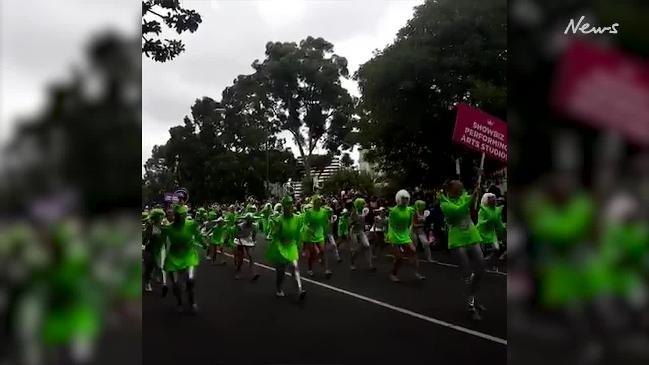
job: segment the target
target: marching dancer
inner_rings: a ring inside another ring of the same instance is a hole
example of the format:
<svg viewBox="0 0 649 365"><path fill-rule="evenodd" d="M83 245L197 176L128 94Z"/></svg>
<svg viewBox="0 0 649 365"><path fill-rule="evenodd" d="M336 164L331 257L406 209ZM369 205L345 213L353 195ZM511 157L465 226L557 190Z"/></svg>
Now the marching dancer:
<svg viewBox="0 0 649 365"><path fill-rule="evenodd" d="M325 236L327 232L332 213L331 208L322 206L322 198L318 195L314 195L311 200L311 206L305 209L303 222L304 226L304 244L308 259L308 276L314 276L313 267L314 262L318 261L322 263L325 272L325 276L328 278L333 274L328 266L328 261L325 249Z"/></svg>
<svg viewBox="0 0 649 365"><path fill-rule="evenodd" d="M395 197L397 205L389 210L388 221L388 228L386 237L386 241L390 244L394 253L394 263L390 278L393 282L400 282L398 276L398 271L402 264L403 260L407 260L411 262L415 270L415 277L419 280L426 279L419 271L419 263L416 252L416 249L412 241L411 228L415 212L413 208L409 206L410 196L406 190L400 190Z"/></svg>
<svg viewBox="0 0 649 365"><path fill-rule="evenodd" d="M351 247L350 249L351 253L350 270L356 270L355 260L359 250L363 250L365 252L370 271L377 271L372 261L372 253L370 245L365 232L365 218L368 212L368 208L366 206L365 200L361 198L357 198L353 204L354 207L350 216L350 229Z"/></svg>
<svg viewBox="0 0 649 365"><path fill-rule="evenodd" d="M476 302L476 297L479 290L479 284L484 272L484 260L479 244L482 240L479 232L471 219L470 210L472 202L476 199L479 192L479 185L470 196L465 190L462 183L458 180L453 180L446 185L445 194L441 196L440 205L449 227L448 240L448 247L458 255L465 285L467 292L467 304L470 315L473 320L481 320L481 312L485 311L484 307Z"/></svg>
<svg viewBox="0 0 649 365"><path fill-rule="evenodd" d="M414 219L413 224L412 230L415 246L415 248L418 242L424 250L425 255L428 262L433 262L432 257L430 245L425 228L425 222L430 213L428 210L425 210L425 202L421 200L417 200L414 205L415 209Z"/></svg>
<svg viewBox="0 0 649 365"><path fill-rule="evenodd" d="M255 247L257 228L254 221L254 217L253 213L249 212L243 216L243 221L236 226L235 240L236 248L236 254L235 258L236 266L235 280L240 278L240 273L244 258L248 257L249 265L249 269L252 273L251 281L256 281L260 275L257 270L254 260L251 253L253 248Z"/></svg>
<svg viewBox="0 0 649 365"><path fill-rule="evenodd" d="M177 311L183 311L183 307L181 291L181 281L184 281L188 301L190 306L190 310L193 314L197 311L197 306L195 300L195 269L199 262L199 257L196 248L196 243L203 243L203 241L196 221L186 219L188 210L186 206L178 204L173 207L174 218L172 224L162 227L163 239L169 243L166 249L167 254L164 267L165 271L171 274L172 286L172 290L177 300Z"/></svg>
<svg viewBox="0 0 649 365"><path fill-rule="evenodd" d="M302 286L298 264L299 253L298 246L301 239L302 225L302 217L293 211L293 199L287 195L282 200L281 204L282 210L282 215L272 217L271 232L271 240L267 248L266 257L269 262L275 266L276 272L276 297L284 297L283 284L287 267L290 269L296 289L299 300L304 300L306 293Z"/></svg>

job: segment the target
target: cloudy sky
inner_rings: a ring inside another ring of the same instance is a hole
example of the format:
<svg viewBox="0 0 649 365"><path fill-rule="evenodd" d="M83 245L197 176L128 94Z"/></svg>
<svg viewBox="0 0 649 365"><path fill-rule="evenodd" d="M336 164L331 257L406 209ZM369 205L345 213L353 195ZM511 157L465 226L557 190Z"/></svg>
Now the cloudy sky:
<svg viewBox="0 0 649 365"><path fill-rule="evenodd" d="M334 52L348 59L350 73L356 71L359 65L371 58L373 50L382 48L392 42L397 32L412 15L414 6L421 4L423 0L263 0L254 1L214 0L190 1L186 0L181 2L185 7L197 10L202 15L203 21L196 33L181 36L186 44L186 52L173 61L161 64L143 58L143 96L142 115L143 119L142 154L143 162L150 157L152 146L167 142L169 128L181 123L184 116L189 114L191 106L196 99L206 95L220 101L222 90L231 84L238 75L252 73L251 63L256 59L263 59L267 41L289 41L298 42L308 36L322 37L334 44ZM353 95L359 95L354 81L345 81L344 85Z"/></svg>
<svg viewBox="0 0 649 365"><path fill-rule="evenodd" d="M85 47L97 33L109 29L133 36L140 32L141 4L133 0L67 0L63 1L41 0L1 0L0 5L0 146L7 141L16 126L18 118L31 115L39 110L45 100L47 86L55 82L68 79L71 75L72 67L83 63Z"/></svg>

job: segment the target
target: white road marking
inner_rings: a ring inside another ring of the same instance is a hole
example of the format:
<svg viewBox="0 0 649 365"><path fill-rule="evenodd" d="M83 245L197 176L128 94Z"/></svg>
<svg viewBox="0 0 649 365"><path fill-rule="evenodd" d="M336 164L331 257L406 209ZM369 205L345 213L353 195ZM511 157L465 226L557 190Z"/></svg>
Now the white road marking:
<svg viewBox="0 0 649 365"><path fill-rule="evenodd" d="M460 266L456 264L446 263L440 261L434 260L430 262L426 260L420 260L422 259L418 260L422 263L426 263L435 264L448 267L452 267L456 268ZM507 276L507 273L505 272L496 271L492 270L485 270L485 272L489 273L503 276ZM386 257L395 257L392 255L387 253Z"/></svg>
<svg viewBox="0 0 649 365"><path fill-rule="evenodd" d="M302 275L302 280L306 282L326 288L339 293L348 295L361 300L381 306L410 316L416 318L445 327L481 338L504 345L507 345L507 340L494 336L470 329L427 316L399 307L371 298L323 283L306 278ZM256 266L272 271L276 271L275 268L255 262ZM227 253L223 253L229 257L233 257L233 255ZM292 274L288 273L286 274L289 276Z"/></svg>

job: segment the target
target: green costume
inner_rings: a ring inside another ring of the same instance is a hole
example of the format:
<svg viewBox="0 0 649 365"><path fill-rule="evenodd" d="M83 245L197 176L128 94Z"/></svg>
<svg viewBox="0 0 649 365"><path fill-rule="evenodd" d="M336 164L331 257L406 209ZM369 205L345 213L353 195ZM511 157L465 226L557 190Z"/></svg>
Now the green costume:
<svg viewBox="0 0 649 365"><path fill-rule="evenodd" d="M452 198L442 194L440 201L440 206L449 227L448 240L448 248L450 249L468 246L480 243L482 239L478 230L471 219L470 212L470 207L472 202L472 198L467 192L463 192L458 198Z"/></svg>
<svg viewBox="0 0 649 365"><path fill-rule="evenodd" d="M586 271L590 272L589 276L596 277L598 269L603 267L596 263L590 262L587 267L583 261L583 256L577 250L588 238L593 220L593 207L591 199L586 194L579 194L565 204L558 206L548 199L540 198L533 199L527 208L532 237L540 254L537 268L540 281L540 295L541 301L546 307L557 308L583 299L588 293L588 289Z"/></svg>
<svg viewBox="0 0 649 365"><path fill-rule="evenodd" d="M398 205L389 209L388 224L388 230L386 234L386 242L397 245L408 244L412 244L411 228L415 211L413 207Z"/></svg>
<svg viewBox="0 0 649 365"><path fill-rule="evenodd" d="M487 205L482 205L480 208L477 228L482 238L482 243L491 244L496 243L499 236L502 237L505 231L505 227L502 221L502 207L491 207Z"/></svg>
<svg viewBox="0 0 649 365"><path fill-rule="evenodd" d="M150 213L150 218L149 216L150 223L148 243L150 251L154 256L156 266L160 266L162 259L162 255L164 248L165 241L162 234L162 222L165 216L164 210L160 209L153 209Z"/></svg>
<svg viewBox="0 0 649 365"><path fill-rule="evenodd" d="M271 234L272 240L267 248L266 258L269 262L275 265L289 263L298 260L299 256L298 246L300 245L302 225L303 225L303 217L300 215L293 214L289 217L282 215L273 219L273 230Z"/></svg>
<svg viewBox="0 0 649 365"><path fill-rule="evenodd" d="M196 249L196 242L202 242L202 238L200 232L199 227L196 221L185 220L184 222L171 224L163 228L163 236L165 240L168 240L169 244L167 256L165 262L165 271L172 272L183 270L198 265L199 261L198 253ZM180 208L181 215L183 211L186 213L186 208Z"/></svg>
<svg viewBox="0 0 649 365"><path fill-rule="evenodd" d="M305 229L304 242L315 243L319 243L324 242L330 220L332 213L331 209L327 207L320 207L320 209L311 208L307 209L304 215L304 223Z"/></svg>
<svg viewBox="0 0 649 365"><path fill-rule="evenodd" d="M344 238L349 236L349 223L350 225L349 217L349 213L345 212L346 213L341 213L341 215L338 220L338 235L339 237Z"/></svg>
<svg viewBox="0 0 649 365"><path fill-rule="evenodd" d="M224 244L226 239L227 228L223 222L220 222L215 224L212 228L210 233L211 237L210 241L212 245L216 246L220 246Z"/></svg>

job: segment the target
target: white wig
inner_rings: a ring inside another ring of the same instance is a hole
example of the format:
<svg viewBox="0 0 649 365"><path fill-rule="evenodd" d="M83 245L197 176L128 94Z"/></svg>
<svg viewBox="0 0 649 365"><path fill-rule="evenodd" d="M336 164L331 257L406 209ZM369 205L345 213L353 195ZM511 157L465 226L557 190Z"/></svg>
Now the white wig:
<svg viewBox="0 0 649 365"><path fill-rule="evenodd" d="M410 195L407 191L402 189L403 190L398 191L395 196L395 200L398 205L403 198L407 198L410 199Z"/></svg>
<svg viewBox="0 0 649 365"><path fill-rule="evenodd" d="M492 193L484 193L481 200L481 205L486 205L489 199L492 198L496 199L496 195Z"/></svg>

